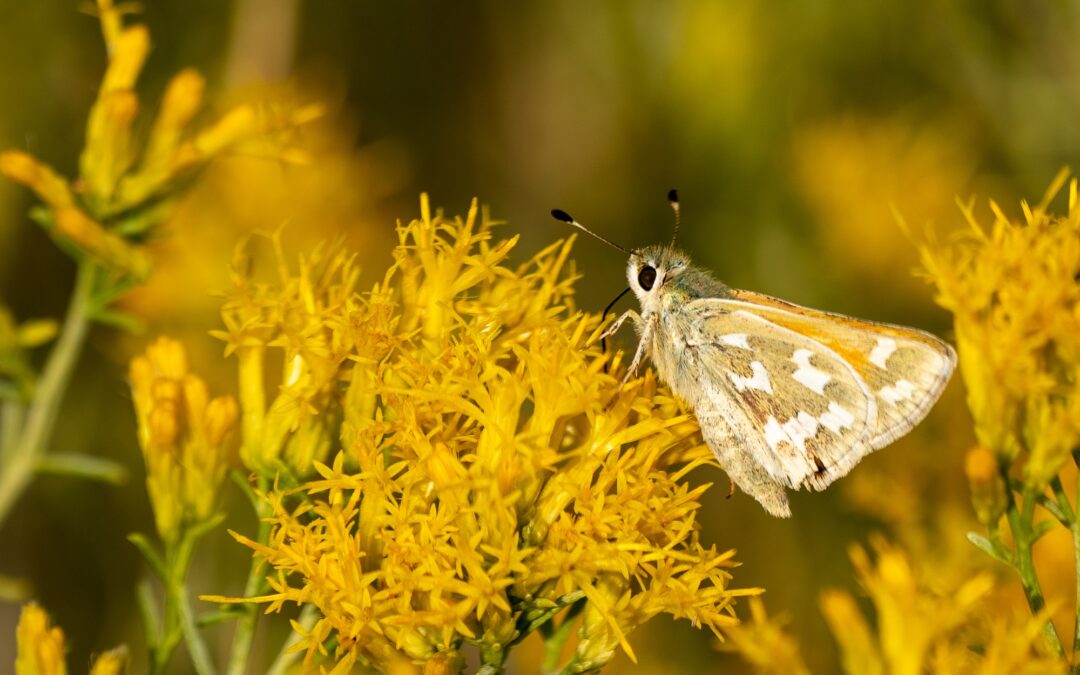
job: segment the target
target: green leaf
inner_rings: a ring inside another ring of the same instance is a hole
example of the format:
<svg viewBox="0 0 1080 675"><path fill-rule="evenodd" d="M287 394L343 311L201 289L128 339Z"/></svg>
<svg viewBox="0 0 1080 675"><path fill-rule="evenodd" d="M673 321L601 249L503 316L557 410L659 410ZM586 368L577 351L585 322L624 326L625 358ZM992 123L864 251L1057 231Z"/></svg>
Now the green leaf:
<svg viewBox="0 0 1080 675"><path fill-rule="evenodd" d="M95 321L103 324L112 326L131 333L140 334L145 331L145 323L137 317L129 313L120 310L110 309L101 309L94 312L91 318Z"/></svg>
<svg viewBox="0 0 1080 675"><path fill-rule="evenodd" d="M982 535L974 532L968 532L967 537L970 542L992 558L1010 566L1015 566L1010 552L998 544L992 542Z"/></svg>
<svg viewBox="0 0 1080 675"><path fill-rule="evenodd" d="M0 575L0 600L8 602L23 602L33 596L32 589L29 583L24 579Z"/></svg>
<svg viewBox="0 0 1080 675"><path fill-rule="evenodd" d="M27 348L35 347L46 343L52 340L55 336L58 330L58 325L56 321L51 319L35 319L33 320L28 320L19 325L17 329L16 339L20 346Z"/></svg>
<svg viewBox="0 0 1080 675"><path fill-rule="evenodd" d="M109 459L78 453L50 453L39 458L36 468L38 473L69 476L104 482L115 485L123 484L127 478L127 469L120 464Z"/></svg>
<svg viewBox="0 0 1080 675"><path fill-rule="evenodd" d="M143 577L136 586L136 599L148 649L152 652L159 643L159 635L160 615L149 578Z"/></svg>
<svg viewBox="0 0 1080 675"><path fill-rule="evenodd" d="M201 628L212 626L221 623L238 619L245 613L239 608L230 608L228 609L223 609L210 612L200 615L196 620L196 625Z"/></svg>
<svg viewBox="0 0 1080 675"><path fill-rule="evenodd" d="M163 581L167 580L166 569L162 559L146 536L140 533L130 533L127 538L140 552L147 561L156 576Z"/></svg>
<svg viewBox="0 0 1080 675"><path fill-rule="evenodd" d="M1033 544L1046 534L1058 527L1056 521L1049 519L1041 521L1034 526L1031 541Z"/></svg>

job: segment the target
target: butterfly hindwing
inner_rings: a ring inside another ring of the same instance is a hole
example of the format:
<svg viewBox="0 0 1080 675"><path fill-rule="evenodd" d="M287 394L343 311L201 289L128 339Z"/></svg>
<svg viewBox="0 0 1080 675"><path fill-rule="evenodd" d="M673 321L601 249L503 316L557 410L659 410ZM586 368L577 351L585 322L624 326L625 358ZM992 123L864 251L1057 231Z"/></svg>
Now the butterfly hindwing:
<svg viewBox="0 0 1080 675"><path fill-rule="evenodd" d="M799 333L830 348L844 358L862 378L875 397L879 413L876 428L868 441L869 451L881 448L905 434L923 419L941 393L956 365L956 355L953 348L932 335L911 328L870 322L798 306L772 297L746 291L735 291L733 301L745 303L745 309L775 324Z"/></svg>
<svg viewBox="0 0 1080 675"><path fill-rule="evenodd" d="M694 300L691 314L698 317L687 336L687 350L693 352L701 370L700 386L705 390L696 408L714 405L724 417L734 434L774 479L785 487L798 488L806 485L820 489L850 468L846 459L849 449L863 445L877 426L877 407L866 384L854 369L831 349L796 332L770 322L739 306L719 299Z"/></svg>

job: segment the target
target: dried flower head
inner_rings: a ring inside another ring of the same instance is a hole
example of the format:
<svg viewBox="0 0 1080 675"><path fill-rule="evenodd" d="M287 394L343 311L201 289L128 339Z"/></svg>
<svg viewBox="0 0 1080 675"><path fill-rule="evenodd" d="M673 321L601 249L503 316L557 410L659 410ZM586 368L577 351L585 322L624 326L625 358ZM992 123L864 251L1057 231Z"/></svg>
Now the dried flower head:
<svg viewBox="0 0 1080 675"><path fill-rule="evenodd" d="M220 486L229 462L238 410L235 400L227 396L210 399L205 382L188 370L184 348L179 342L161 337L148 348L146 354L133 359L130 366L130 377L138 424L138 435L147 469L147 485L159 535L167 542L175 541L183 528L206 522L214 515Z"/></svg>
<svg viewBox="0 0 1080 675"><path fill-rule="evenodd" d="M394 265L367 295L347 294L343 275L335 302L321 302L329 289L297 296L315 300L300 312L289 294L249 293L226 314L230 347L241 353L282 342L280 326L268 331L264 317L295 313L306 318L286 362L300 358L302 374L327 366L342 402L341 447L330 466L315 462L319 477L296 488L267 490L273 528L267 544L234 535L272 565L271 594L245 599L278 611L286 602L314 604L321 616L298 645L310 668L331 649L342 673L358 661L380 668L423 662L452 672L460 668L459 648L475 643L486 665L500 668L508 650L534 629L553 630L555 615L582 616L572 668L591 671L608 662L620 647L633 657L627 634L657 614L667 613L715 631L735 623L733 599L758 591L730 589L732 552L704 546L698 539L697 508L707 485L688 486L685 475L711 460L693 421L650 374L621 388L595 343L601 317L574 310L570 241L553 244L516 269L505 261L516 240L492 241L492 221L473 204L466 219L432 215L425 195L420 219L400 228ZM284 284L304 286L303 275ZM306 334L319 350L305 348Z"/></svg>

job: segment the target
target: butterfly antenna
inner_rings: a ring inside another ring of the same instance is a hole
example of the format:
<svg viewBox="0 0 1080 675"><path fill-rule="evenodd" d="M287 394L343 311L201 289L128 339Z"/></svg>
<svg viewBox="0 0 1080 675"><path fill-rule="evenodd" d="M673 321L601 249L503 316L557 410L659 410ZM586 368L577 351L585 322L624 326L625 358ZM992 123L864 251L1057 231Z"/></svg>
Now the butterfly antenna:
<svg viewBox="0 0 1080 675"><path fill-rule="evenodd" d="M667 194L667 198L674 213L675 222L671 244L673 247L676 241L681 222L681 213L677 189L671 189Z"/></svg>
<svg viewBox="0 0 1080 675"><path fill-rule="evenodd" d="M559 209L552 209L551 214L555 219L568 224L586 233L616 249L622 251L629 255L633 255L632 251L611 241L588 229L575 220L567 213Z"/></svg>

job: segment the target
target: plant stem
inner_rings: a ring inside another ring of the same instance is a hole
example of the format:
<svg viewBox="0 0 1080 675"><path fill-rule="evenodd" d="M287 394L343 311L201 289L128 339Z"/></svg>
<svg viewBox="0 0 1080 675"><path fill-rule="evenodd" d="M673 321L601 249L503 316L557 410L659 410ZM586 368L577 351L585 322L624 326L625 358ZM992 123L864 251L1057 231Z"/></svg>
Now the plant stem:
<svg viewBox="0 0 1080 675"><path fill-rule="evenodd" d="M558 628L545 638L544 645L544 657L541 668L541 672L547 674L561 673L559 662L565 644L571 633L577 617L584 608L587 600L583 598L573 604L567 611Z"/></svg>
<svg viewBox="0 0 1080 675"><path fill-rule="evenodd" d="M20 434L25 405L21 402L14 400L4 400L0 405L0 466L4 466L9 457L13 453Z"/></svg>
<svg viewBox="0 0 1080 675"><path fill-rule="evenodd" d="M1077 502L1073 512L1073 516L1070 529L1073 538L1076 592L1076 601L1075 610L1076 620L1072 648L1072 664L1071 671L1072 675L1080 675L1080 513L1080 471L1078 471L1075 498Z"/></svg>
<svg viewBox="0 0 1080 675"><path fill-rule="evenodd" d="M81 260L78 266L75 283L60 335L50 354L26 417L25 423L14 451L0 472L0 526L4 521L10 510L30 481L38 459L49 441L74 367L82 350L90 322L91 300L98 268L90 260Z"/></svg>
<svg viewBox="0 0 1080 675"><path fill-rule="evenodd" d="M1025 489L1022 494L1022 512L1018 511L1016 502L1011 493L1006 514L1016 545L1017 570L1021 580L1022 587L1032 613L1036 616L1045 609L1045 600L1033 561L1033 535L1032 526L1036 497L1030 489ZM1053 654L1064 657L1064 648L1052 620L1048 618L1043 628L1044 639Z"/></svg>
<svg viewBox="0 0 1080 675"><path fill-rule="evenodd" d="M254 604L248 603L243 608L243 613L238 620L227 667L226 675L245 675L255 631L259 608ZM264 575L262 571L264 561L256 557L252 561L244 591L244 597L251 597L259 594L264 582ZM269 514L264 503L260 503L256 508L259 519L259 526L257 540L260 544L265 544L269 536L271 525L266 519Z"/></svg>

